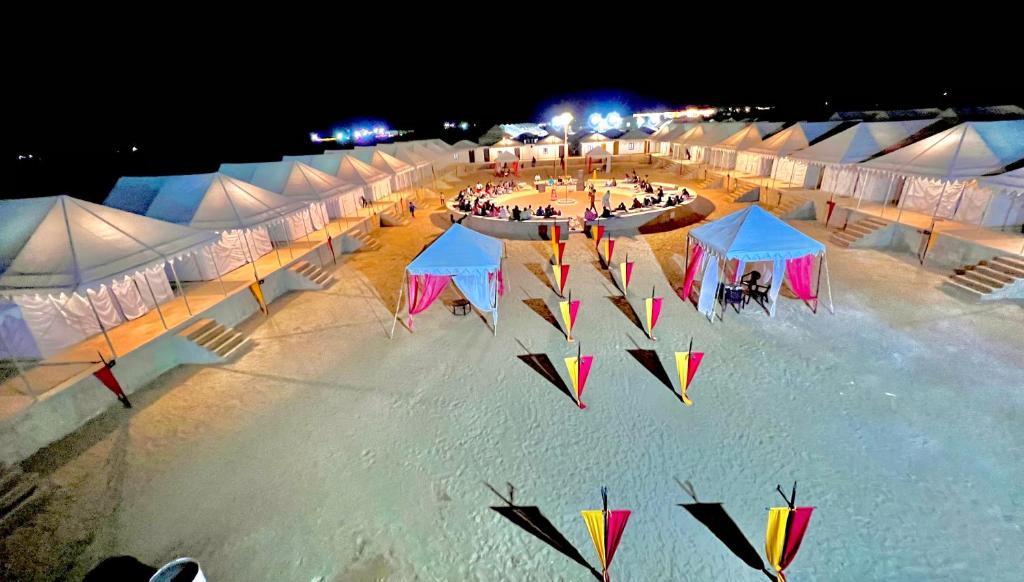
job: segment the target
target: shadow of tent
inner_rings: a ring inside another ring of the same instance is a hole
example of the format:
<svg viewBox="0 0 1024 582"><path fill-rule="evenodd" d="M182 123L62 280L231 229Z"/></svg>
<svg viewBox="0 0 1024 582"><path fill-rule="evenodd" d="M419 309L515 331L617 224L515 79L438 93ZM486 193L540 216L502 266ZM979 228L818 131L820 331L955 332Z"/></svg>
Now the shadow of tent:
<svg viewBox="0 0 1024 582"><path fill-rule="evenodd" d="M635 359L657 379L678 399L681 400L680 396L676 391L668 374L655 350L650 350L639 348L634 349L628 349L627 352Z"/></svg>
<svg viewBox="0 0 1024 582"><path fill-rule="evenodd" d="M511 522L542 541L568 558L589 570L596 579L602 580L601 573L587 563L580 553L543 514L537 506L527 506L509 505L507 506L492 506L491 509Z"/></svg>
<svg viewBox="0 0 1024 582"><path fill-rule="evenodd" d="M751 568L765 573L774 579L766 570L763 560L731 517L726 511L721 503L707 503L698 502L689 504L678 504L702 524L735 555Z"/></svg>
<svg viewBox="0 0 1024 582"><path fill-rule="evenodd" d="M523 303L550 324L561 333L565 334L558 320L553 313L550 308L544 300L539 298L531 298L529 299L524 299Z"/></svg>
<svg viewBox="0 0 1024 582"><path fill-rule="evenodd" d="M607 299L621 312L642 332L646 333L643 324L634 310L632 305L626 297L618 296L607 296Z"/></svg>
<svg viewBox="0 0 1024 582"><path fill-rule="evenodd" d="M575 403L576 401L568 387L554 366L549 357L545 354L526 354L517 356L521 360L557 388Z"/></svg>

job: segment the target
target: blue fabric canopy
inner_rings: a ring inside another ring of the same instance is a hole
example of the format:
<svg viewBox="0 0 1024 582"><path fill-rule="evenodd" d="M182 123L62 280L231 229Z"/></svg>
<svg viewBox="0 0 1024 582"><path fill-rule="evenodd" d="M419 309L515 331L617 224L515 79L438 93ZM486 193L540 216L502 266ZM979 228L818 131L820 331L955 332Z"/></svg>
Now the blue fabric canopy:
<svg viewBox="0 0 1024 582"><path fill-rule="evenodd" d="M806 235L758 206L751 206L710 223L693 229L688 235L704 246L705 250L715 256L729 260L737 259L746 262L792 259L809 255L819 255L825 252L825 245Z"/></svg>
<svg viewBox="0 0 1024 582"><path fill-rule="evenodd" d="M500 267L504 244L499 240L482 234L455 223L407 266L407 271L411 274L455 275L494 272Z"/></svg>

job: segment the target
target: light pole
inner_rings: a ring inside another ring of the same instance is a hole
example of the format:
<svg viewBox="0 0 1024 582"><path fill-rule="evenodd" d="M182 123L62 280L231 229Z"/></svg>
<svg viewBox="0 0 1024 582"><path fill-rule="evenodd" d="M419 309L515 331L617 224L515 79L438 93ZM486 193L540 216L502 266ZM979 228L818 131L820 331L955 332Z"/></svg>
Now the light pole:
<svg viewBox="0 0 1024 582"><path fill-rule="evenodd" d="M572 114L570 112L566 111L557 116L552 119L552 124L556 127L562 126L563 132L563 154L562 159L564 175L568 175L568 157L569 157L567 136L568 132L568 128L573 118ZM568 186L566 186L566 191L567 193Z"/></svg>

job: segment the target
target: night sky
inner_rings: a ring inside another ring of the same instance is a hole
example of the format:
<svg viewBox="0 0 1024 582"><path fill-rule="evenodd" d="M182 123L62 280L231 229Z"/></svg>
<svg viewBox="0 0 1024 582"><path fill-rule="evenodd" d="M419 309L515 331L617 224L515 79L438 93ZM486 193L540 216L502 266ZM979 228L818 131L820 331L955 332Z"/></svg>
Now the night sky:
<svg viewBox="0 0 1024 582"><path fill-rule="evenodd" d="M788 53L760 50L735 59L736 66L711 66L685 60L679 42L700 43L700 37L661 35L667 43L660 47L653 34L645 52L581 59L584 46L576 35L561 58L548 51L533 59L507 49L528 38L481 44L427 37L371 40L358 44L296 42L294 37L254 44L259 35L218 35L218 45L190 43L191 35L202 36L205 29L175 31L175 44L158 35L67 38L56 58L31 50L10 61L6 98L0 197L21 197L64 193L100 201L119 176L210 172L224 161L269 161L286 154L319 153L325 146L310 143L308 134L363 120L383 121L393 128L415 129L414 137L476 140L494 122L540 121L557 103L620 103L626 112L658 107L772 105L778 108L767 117L781 120L822 119L837 110L1024 103L1024 92L1011 81L1008 64L979 58L968 69L953 63L1000 47L980 46L898 51L815 50L813 42ZM471 121L477 125L469 132L441 133L442 121ZM829 44L842 44L842 34ZM764 30L757 38L771 38Z"/></svg>

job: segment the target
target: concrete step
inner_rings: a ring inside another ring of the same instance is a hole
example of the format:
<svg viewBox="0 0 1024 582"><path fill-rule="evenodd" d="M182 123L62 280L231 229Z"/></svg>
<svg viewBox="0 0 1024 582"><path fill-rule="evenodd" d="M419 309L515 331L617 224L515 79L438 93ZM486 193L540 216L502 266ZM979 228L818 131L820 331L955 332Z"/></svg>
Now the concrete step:
<svg viewBox="0 0 1024 582"><path fill-rule="evenodd" d="M984 274L979 272L975 269L967 270L963 277L985 285L993 289L998 289L1003 287L1005 283L1002 281L995 278L989 277Z"/></svg>
<svg viewBox="0 0 1024 582"><path fill-rule="evenodd" d="M1016 269L1024 273L1024 258L1008 256L1000 256L994 258L993 261L998 262L1009 267Z"/></svg>
<svg viewBox="0 0 1024 582"><path fill-rule="evenodd" d="M206 347L214 340L224 333L227 327L217 324L210 328L203 334L193 339L196 344L201 346Z"/></svg>
<svg viewBox="0 0 1024 582"><path fill-rule="evenodd" d="M944 281L942 285L945 290L949 291L953 294L968 300L978 302L985 298L985 294L973 288L961 284L951 278Z"/></svg>
<svg viewBox="0 0 1024 582"><path fill-rule="evenodd" d="M999 281L1005 284L1014 282L1018 278L985 265L980 264L966 267L969 271L977 272L985 276Z"/></svg>
<svg viewBox="0 0 1024 582"><path fill-rule="evenodd" d="M1017 266L1017 264L1011 260L1009 261L1002 257L996 257L989 261L984 261L980 263L993 269L1014 277L1019 278L1024 277L1024 267Z"/></svg>
<svg viewBox="0 0 1024 582"><path fill-rule="evenodd" d="M875 229L887 226L891 223L884 220L877 218L868 216L870 217L865 217L858 220L856 224L874 225Z"/></svg>
<svg viewBox="0 0 1024 582"><path fill-rule="evenodd" d="M4 465L0 467L0 495L4 495L14 487L23 476L23 472L20 466L15 465L11 466Z"/></svg>
<svg viewBox="0 0 1024 582"><path fill-rule="evenodd" d="M239 349L250 340L241 334L236 332L233 336L214 351L219 357L226 359Z"/></svg>
<svg viewBox="0 0 1024 582"><path fill-rule="evenodd" d="M179 335L181 335L188 339L193 340L210 330L213 326L217 325L216 321L212 319L201 319L181 332Z"/></svg>
<svg viewBox="0 0 1024 582"><path fill-rule="evenodd" d="M963 286L973 289L982 294L987 294L993 292L995 288L975 280L969 278L963 275L953 274L950 279Z"/></svg>
<svg viewBox="0 0 1024 582"><path fill-rule="evenodd" d="M204 348L214 352L221 346L229 341L239 333L230 328L224 327L222 325L222 329L221 333L204 344L202 344Z"/></svg>
<svg viewBox="0 0 1024 582"><path fill-rule="evenodd" d="M837 239L845 242L849 244L859 240L860 237L853 233L850 233L846 231L835 231L832 235L832 239Z"/></svg>
<svg viewBox="0 0 1024 582"><path fill-rule="evenodd" d="M320 268L307 262L303 262L290 269L296 274L305 278L323 288L333 282L333 278Z"/></svg>
<svg viewBox="0 0 1024 582"><path fill-rule="evenodd" d="M860 222L848 225L844 231L855 234L860 237L873 233L880 228L878 226L871 224L864 225Z"/></svg>
<svg viewBox="0 0 1024 582"><path fill-rule="evenodd" d="M231 327L220 324L213 320L204 320L200 325L192 326L200 328L198 333L188 333L190 328L182 332L179 336L192 342L215 357L213 361L223 361L230 356L238 352L241 347L249 344L249 338Z"/></svg>

